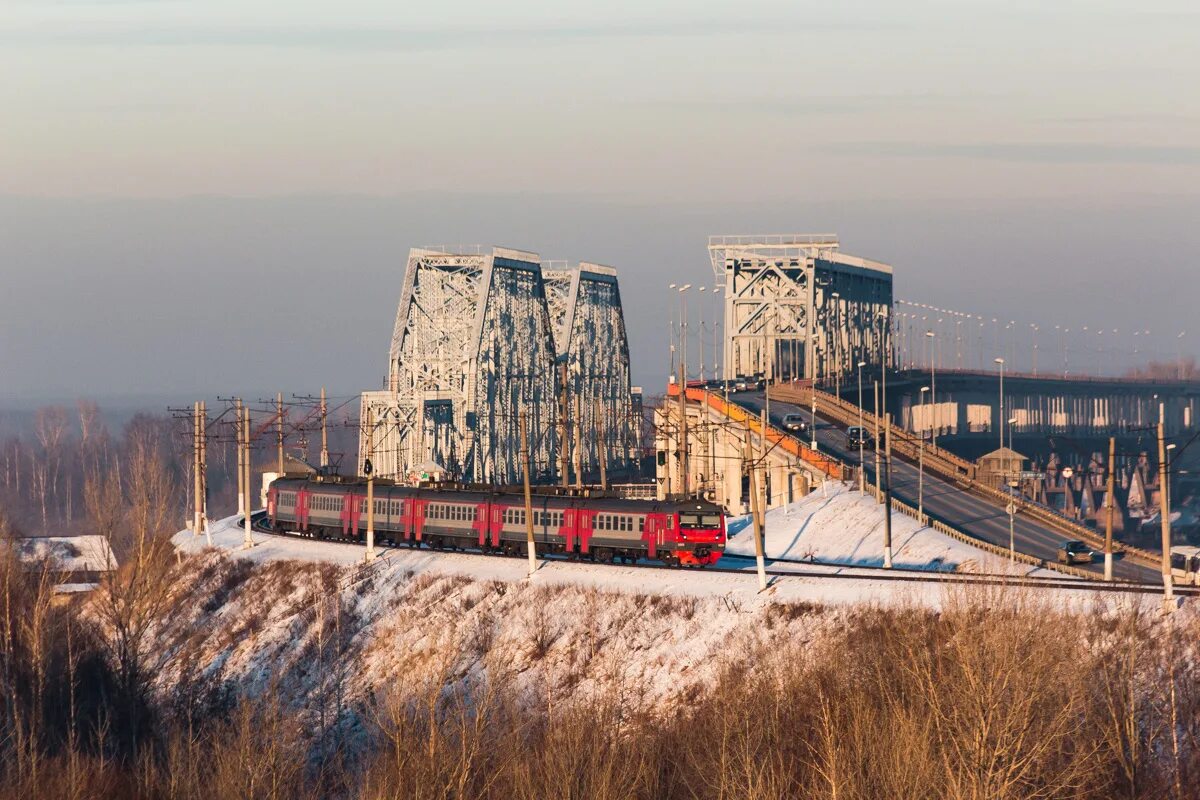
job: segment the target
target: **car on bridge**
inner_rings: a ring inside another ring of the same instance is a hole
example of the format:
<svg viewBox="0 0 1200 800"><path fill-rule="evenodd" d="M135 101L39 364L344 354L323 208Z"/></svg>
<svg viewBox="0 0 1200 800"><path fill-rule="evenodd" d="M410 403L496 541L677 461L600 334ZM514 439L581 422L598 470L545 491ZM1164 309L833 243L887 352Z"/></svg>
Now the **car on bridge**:
<svg viewBox="0 0 1200 800"><path fill-rule="evenodd" d="M1058 561L1063 564L1086 563L1091 564L1095 557L1095 553L1086 543L1076 540L1071 540L1063 543L1058 549L1057 553Z"/></svg>
<svg viewBox="0 0 1200 800"><path fill-rule="evenodd" d="M801 414L795 413L789 413L784 416L782 422L783 428L788 431L794 433L806 433L810 431L810 426L808 421Z"/></svg>
<svg viewBox="0 0 1200 800"><path fill-rule="evenodd" d="M874 443L872 435L865 427L857 426L850 426L847 430L847 443L850 448L857 448L861 446L865 448L873 447Z"/></svg>

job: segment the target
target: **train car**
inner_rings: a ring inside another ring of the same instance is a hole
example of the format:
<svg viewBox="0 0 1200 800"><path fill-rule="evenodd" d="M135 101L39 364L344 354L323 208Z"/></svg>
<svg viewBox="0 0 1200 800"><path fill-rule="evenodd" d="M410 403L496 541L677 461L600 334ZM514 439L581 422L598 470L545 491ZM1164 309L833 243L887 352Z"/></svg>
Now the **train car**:
<svg viewBox="0 0 1200 800"><path fill-rule="evenodd" d="M663 501L553 494L535 494L532 501L533 531L537 551L610 563L620 561L628 564L647 557L675 565L702 566L717 562L724 550L726 538L725 518L721 508L707 501L694 499ZM374 526L376 542L382 545L474 550L511 555L524 555L527 535L524 496L465 487L409 487L377 482L374 491ZM365 537L367 514L366 483L359 481L338 481L283 477L273 482L268 492L266 525L271 531L292 533L312 538L362 542Z"/></svg>

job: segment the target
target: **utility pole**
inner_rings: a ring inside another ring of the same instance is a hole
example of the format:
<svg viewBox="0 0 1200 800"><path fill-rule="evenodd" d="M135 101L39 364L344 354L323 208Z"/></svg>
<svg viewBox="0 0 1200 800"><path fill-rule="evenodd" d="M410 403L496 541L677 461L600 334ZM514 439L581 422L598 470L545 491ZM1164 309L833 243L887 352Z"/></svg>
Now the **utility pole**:
<svg viewBox="0 0 1200 800"><path fill-rule="evenodd" d="M865 433L863 421L862 368L866 363L860 360L857 362L858 382L858 421L860 434L859 439L859 476L860 494L865 493L865 470L864 449L865 445L862 434Z"/></svg>
<svg viewBox="0 0 1200 800"><path fill-rule="evenodd" d="M194 491L193 504L193 536L199 536L201 527L202 503L202 486L200 445L201 433L200 404L197 400L193 405L193 487Z"/></svg>
<svg viewBox="0 0 1200 800"><path fill-rule="evenodd" d="M284 437L283 404L282 393L277 394L276 408L277 420L276 418L277 438L277 472L280 477L284 474Z"/></svg>
<svg viewBox="0 0 1200 800"><path fill-rule="evenodd" d="M882 485L882 464L881 449L882 443L880 437L881 433L880 394L880 386L878 381L874 381L874 436L875 444L876 496L879 502L883 502Z"/></svg>
<svg viewBox="0 0 1200 800"><path fill-rule="evenodd" d="M757 474L757 468L754 462L750 427L747 421L744 460L750 482L750 498L755 541L756 564L759 580L760 591L766 590L767 586L765 571L764 543L765 515L759 489ZM763 449L765 460L765 439Z"/></svg>
<svg viewBox="0 0 1200 800"><path fill-rule="evenodd" d="M594 412L597 423L597 444L599 460L601 490L607 490L608 486L607 471L607 450L606 431L602 410L602 404L598 398L594 404Z"/></svg>
<svg viewBox="0 0 1200 800"><path fill-rule="evenodd" d="M247 514L247 488L245 484L245 477L243 443L244 435L242 429L242 402L241 398L235 398L235 429L238 481L238 515Z"/></svg>
<svg viewBox="0 0 1200 800"><path fill-rule="evenodd" d="M325 387L322 387L320 398L321 442L320 461L320 467L327 467L329 462L329 458L327 428L327 421L328 411Z"/></svg>
<svg viewBox="0 0 1200 800"><path fill-rule="evenodd" d="M681 496L688 496L689 492L688 455L688 426L686 410L686 375L684 362L681 357L679 372L679 383L678 410L680 417L679 455L678 460L680 473Z"/></svg>
<svg viewBox="0 0 1200 800"><path fill-rule="evenodd" d="M559 464L562 488L566 489L569 485L569 471L568 462L570 446L568 419L569 404L568 397L568 372L567 363L565 358L561 365L560 375L561 383L559 403Z"/></svg>
<svg viewBox="0 0 1200 800"><path fill-rule="evenodd" d="M207 512L208 487L207 482L207 414L205 401L200 401L199 405L200 415L199 421L200 483L201 519L208 546L212 546L211 529Z"/></svg>
<svg viewBox="0 0 1200 800"><path fill-rule="evenodd" d="M1110 437L1106 494L1107 511L1104 556L1104 580L1113 581L1113 559L1112 544L1115 508L1114 487L1115 457L1115 450L1116 444L1115 437Z"/></svg>
<svg viewBox="0 0 1200 800"><path fill-rule="evenodd" d="M537 568L532 511L531 486L530 479L530 464L527 433L527 423L526 412L522 411L519 415L519 425L523 479L525 518L527 541L527 553L529 565L529 576L532 577Z"/></svg>
<svg viewBox="0 0 1200 800"><path fill-rule="evenodd" d="M575 449L574 453L575 487L582 488L583 458L582 429L582 407L580 394L576 394L575 399L575 414L574 427Z"/></svg>
<svg viewBox="0 0 1200 800"><path fill-rule="evenodd" d="M884 421L884 429L887 442L885 447L884 468L886 475L884 483L885 490L884 567L891 569L893 565L892 556L892 512L891 503L892 493L890 469L891 457L891 414L885 414Z"/></svg>
<svg viewBox="0 0 1200 800"><path fill-rule="evenodd" d="M374 452L374 410L372 405L368 404L366 423L368 429L367 433L368 447L367 457L364 465L367 476L367 519L365 560L369 562L375 559L374 542L374 470L373 460Z"/></svg>
<svg viewBox="0 0 1200 800"><path fill-rule="evenodd" d="M1165 413L1165 403L1159 403L1159 421L1157 425L1157 435L1159 456L1161 533L1162 539L1162 572L1164 588L1164 602L1169 603L1173 600L1173 577L1171 569L1171 529L1168 492L1169 480L1169 467L1167 463L1164 425Z"/></svg>
<svg viewBox="0 0 1200 800"><path fill-rule="evenodd" d="M241 410L244 451L242 459L242 467L244 471L243 484L246 489L246 495L244 519L244 541L243 548L248 549L254 546L252 535L251 513L253 506L251 491L251 436L250 415L248 405L243 405Z"/></svg>

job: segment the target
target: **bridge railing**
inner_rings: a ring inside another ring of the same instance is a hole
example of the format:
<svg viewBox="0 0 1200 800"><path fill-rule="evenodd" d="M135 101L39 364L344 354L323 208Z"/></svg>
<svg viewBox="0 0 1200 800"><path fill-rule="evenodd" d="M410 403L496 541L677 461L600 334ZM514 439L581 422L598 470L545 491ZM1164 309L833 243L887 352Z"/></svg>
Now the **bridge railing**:
<svg viewBox="0 0 1200 800"><path fill-rule="evenodd" d="M892 449L909 460L916 461L923 456L926 465L958 479L974 479L976 472L976 465L928 442L922 444L920 437L893 424L885 432L891 437ZM817 413L849 426L859 424L859 407L828 393L816 389ZM781 384L770 388L770 395L779 400L807 407L812 405L813 389L804 385ZM864 424L869 428L872 423L864 414Z"/></svg>
<svg viewBox="0 0 1200 800"><path fill-rule="evenodd" d="M773 447L777 447L801 460L826 476L835 480L848 480L852 472L851 468L831 456L816 451L789 435L768 424L764 434L760 419L734 403L727 403L722 396L702 388L688 387L686 396L690 400L703 404L729 419L747 426L749 430L758 434ZM668 396L678 397L678 387L673 383L668 385Z"/></svg>
<svg viewBox="0 0 1200 800"><path fill-rule="evenodd" d="M1016 561L1033 567L1053 570L1074 577L1095 580L1097 576L1084 570L1055 562L1051 562L1019 551L1014 553L1003 547L974 536L926 513L923 513L916 508L893 497L892 502L893 509L940 533L993 555ZM867 490L878 502L883 503L882 492L877 491L873 485L867 484Z"/></svg>
<svg viewBox="0 0 1200 800"><path fill-rule="evenodd" d="M956 482L960 487L1000 507L1006 507L1010 500L1016 501L1017 512L1038 521L1068 538L1081 540L1094 548L1103 548L1104 542L1096 531L1043 505L1019 496L1013 496L976 479L976 465L942 449L924 443L924 463L926 469ZM817 413L846 425L858 425L858 407L822 391L816 390ZM921 457L921 441L919 437L898 427L893 422L889 430L892 440L892 449L907 460L915 462ZM783 401L809 407L812 402L812 389L807 386L779 385L770 389L771 396ZM1158 554L1121 543L1114 543L1114 552L1120 552L1145 566L1159 566L1162 559Z"/></svg>

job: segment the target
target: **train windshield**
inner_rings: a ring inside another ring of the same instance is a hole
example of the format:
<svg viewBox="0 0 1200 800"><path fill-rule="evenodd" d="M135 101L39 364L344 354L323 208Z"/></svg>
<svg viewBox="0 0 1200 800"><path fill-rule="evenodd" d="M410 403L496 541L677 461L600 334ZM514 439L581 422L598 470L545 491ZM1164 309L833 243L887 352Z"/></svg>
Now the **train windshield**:
<svg viewBox="0 0 1200 800"><path fill-rule="evenodd" d="M680 527L692 529L700 528L707 529L720 528L720 515L714 514L680 513Z"/></svg>

